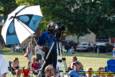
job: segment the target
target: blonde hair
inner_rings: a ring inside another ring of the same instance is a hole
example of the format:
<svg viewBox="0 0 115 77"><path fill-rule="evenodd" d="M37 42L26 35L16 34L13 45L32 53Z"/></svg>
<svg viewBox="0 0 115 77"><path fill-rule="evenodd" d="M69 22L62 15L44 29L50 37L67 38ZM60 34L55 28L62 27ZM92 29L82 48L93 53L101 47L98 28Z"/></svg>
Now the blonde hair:
<svg viewBox="0 0 115 77"><path fill-rule="evenodd" d="M45 73L45 77L50 77L48 76L52 77L55 77L55 70L53 66L51 65L47 65L49 66L46 66L44 71Z"/></svg>
<svg viewBox="0 0 115 77"><path fill-rule="evenodd" d="M36 56L32 56L32 62L36 60Z"/></svg>

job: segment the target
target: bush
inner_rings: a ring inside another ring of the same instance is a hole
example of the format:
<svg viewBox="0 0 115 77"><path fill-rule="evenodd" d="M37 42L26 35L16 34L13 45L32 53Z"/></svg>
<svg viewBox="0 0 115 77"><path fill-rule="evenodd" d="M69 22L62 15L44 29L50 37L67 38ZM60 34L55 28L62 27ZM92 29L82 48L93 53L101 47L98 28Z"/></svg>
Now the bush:
<svg viewBox="0 0 115 77"><path fill-rule="evenodd" d="M12 50L9 48L3 48L2 51L4 52L8 52Z"/></svg>

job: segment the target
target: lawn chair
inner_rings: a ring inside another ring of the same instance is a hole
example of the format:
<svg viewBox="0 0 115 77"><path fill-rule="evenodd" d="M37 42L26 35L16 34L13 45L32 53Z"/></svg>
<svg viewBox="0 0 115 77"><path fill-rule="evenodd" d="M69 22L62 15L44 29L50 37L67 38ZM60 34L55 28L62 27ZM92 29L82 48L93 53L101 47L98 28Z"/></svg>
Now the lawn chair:
<svg viewBox="0 0 115 77"><path fill-rule="evenodd" d="M9 61L9 65L8 70L12 73L10 74L15 75L16 74L13 70L11 65L12 63L12 61Z"/></svg>
<svg viewBox="0 0 115 77"><path fill-rule="evenodd" d="M21 74L21 69L18 69L21 67L17 67L17 69L13 69L12 64L14 62L10 61L9 60L9 65L8 69L14 77L14 75L16 75L20 76Z"/></svg>

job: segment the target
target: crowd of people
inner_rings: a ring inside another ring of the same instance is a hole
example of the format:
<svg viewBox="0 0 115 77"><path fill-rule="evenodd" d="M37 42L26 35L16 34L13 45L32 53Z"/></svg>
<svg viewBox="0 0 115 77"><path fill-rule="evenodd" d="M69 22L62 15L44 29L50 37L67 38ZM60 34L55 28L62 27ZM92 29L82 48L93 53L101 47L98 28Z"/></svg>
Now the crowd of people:
<svg viewBox="0 0 115 77"><path fill-rule="evenodd" d="M43 69L44 73L41 73L45 75L41 76L42 77L113 77L115 76L114 72L115 74L115 65L114 67L115 58L111 59L107 61L107 66L105 67L98 67L100 68L96 71L93 70L93 67L89 68L88 70L84 70L84 66L83 65L78 59L76 56L73 56L70 64L68 64L66 63L66 59L65 57L61 58L59 58L57 62L56 68L56 70L52 64L45 65L47 66ZM2 65L1 63L0 65L0 77L7 77L7 75L5 74L9 73L9 71L11 72L12 76L13 77L15 75L17 77L30 77L30 75L36 75L37 77L40 67L43 64L39 64L39 63L36 57L33 57L32 59L32 63L29 64L28 67L24 68L26 67L21 68L20 65L19 59L16 57L15 56L14 60L9 62L10 64L10 65L9 67L7 63L4 62L6 62L3 56L1 54L0 56L1 60L0 61L4 61L2 63L6 63ZM112 62L112 63L109 62L113 61Z"/></svg>
<svg viewBox="0 0 115 77"><path fill-rule="evenodd" d="M13 61L9 61L9 67L8 65L5 61L3 57L3 56L0 55L0 77L6 77L6 73L8 73L8 69L14 75L16 75L16 77L20 77L21 73L23 76L24 77L29 77L30 73L31 73L39 77L64 77L65 73L68 77L86 77L88 73L88 77L92 77L93 73L93 69L91 68L89 68L87 72L84 69L83 64L79 61L77 57L75 56L72 57L72 62L69 64L66 63L66 58L64 57L58 58L58 54L60 50L58 50L61 34L63 32L64 28L62 28L58 27L56 23L50 22L52 23L48 24L48 28L45 32L41 33L37 39L35 47L32 42L33 41L28 42L28 47L27 45L26 50L24 54L24 55L27 59L28 60L27 67L20 67L20 63L18 58L16 57ZM113 68L113 64L112 67L110 64L112 63L108 62L108 65L106 68L102 67L99 68L98 72L102 72L98 74L97 77L104 77L103 71L104 72L105 72L114 71L112 70L114 69L110 70L110 67ZM67 47L67 52L71 52L73 51L71 47ZM115 61L114 59L112 62ZM33 55L34 53L34 57ZM2 62L3 61L5 62Z"/></svg>

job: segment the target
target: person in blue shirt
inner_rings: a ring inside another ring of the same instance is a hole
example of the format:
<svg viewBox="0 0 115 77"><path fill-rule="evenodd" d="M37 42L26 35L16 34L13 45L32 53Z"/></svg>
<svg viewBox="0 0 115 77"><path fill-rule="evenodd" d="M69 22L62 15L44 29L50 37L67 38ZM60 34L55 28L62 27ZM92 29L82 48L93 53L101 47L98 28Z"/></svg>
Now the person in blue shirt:
<svg viewBox="0 0 115 77"><path fill-rule="evenodd" d="M107 60L107 65L105 69L106 72L114 72L115 74L115 57L114 57L111 59Z"/></svg>
<svg viewBox="0 0 115 77"><path fill-rule="evenodd" d="M55 33L55 24L53 23L54 24L49 24L48 26L48 30L42 33L40 37L39 37L37 42L39 46L41 46L43 51L45 52L45 58L47 56L48 52L48 51L54 42L54 45L51 51L51 52L46 60L46 62L44 67L44 69L47 65L52 64L55 69L56 69L57 60L57 56L56 45L57 39Z"/></svg>
<svg viewBox="0 0 115 77"><path fill-rule="evenodd" d="M81 70L81 66L78 62L74 62L76 63L73 63L73 69L72 69L68 72L68 76L71 77L85 77L86 76L83 70Z"/></svg>

